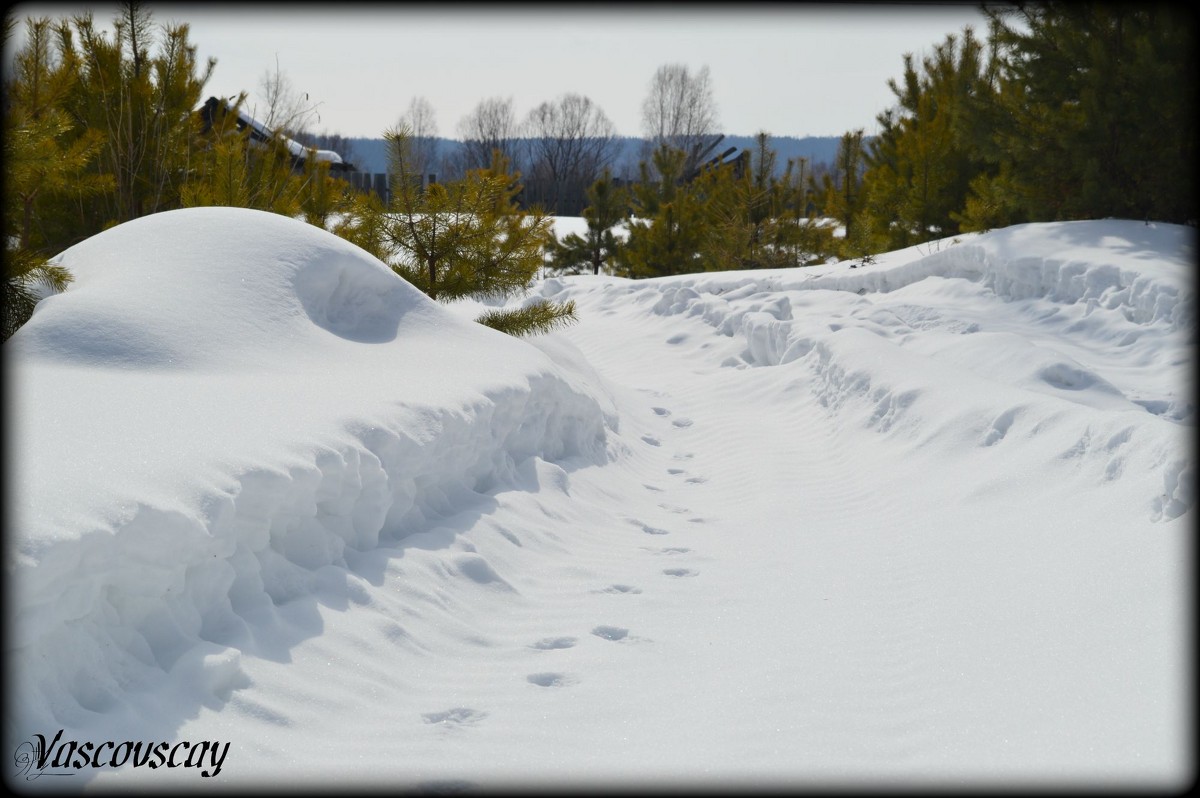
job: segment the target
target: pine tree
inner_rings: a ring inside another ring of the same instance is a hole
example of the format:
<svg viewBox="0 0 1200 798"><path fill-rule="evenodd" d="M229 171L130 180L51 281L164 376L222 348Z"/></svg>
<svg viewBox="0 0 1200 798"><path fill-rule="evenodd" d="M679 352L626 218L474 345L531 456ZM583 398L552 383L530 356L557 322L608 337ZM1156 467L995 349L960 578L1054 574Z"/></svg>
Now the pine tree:
<svg viewBox="0 0 1200 798"><path fill-rule="evenodd" d="M812 260L806 245L817 242L812 232L813 223L803 211L809 188L806 174L795 175L796 164L790 162L782 179L775 175L776 152L770 147L770 136L765 131L756 134L754 150L743 152L744 163L749 164L735 179L729 166L721 169L732 178L733 196L713 208L720 214L719 229L724 233L716 241L717 252L713 256L718 268L735 269L781 268L804 265Z"/></svg>
<svg viewBox="0 0 1200 798"><path fill-rule="evenodd" d="M94 194L112 185L105 177L86 174L89 165L97 156L103 138L97 130L81 133L59 106L74 80L73 72L57 58L52 44L53 28L48 18L26 20L27 43L14 55L14 74L5 87L6 102L4 124L4 226L9 233L4 246L5 274L3 335L5 340L29 318L36 303L38 285L53 291L62 291L72 278L64 268L47 262L69 236L54 206L73 196ZM5 44L12 29L6 17Z"/></svg>
<svg viewBox="0 0 1200 798"><path fill-rule="evenodd" d="M989 99L992 93L983 45L967 27L960 38L951 34L916 66L911 53L904 57L905 70L902 82L889 81L888 85L896 96L897 105L877 117L881 130L868 149L864 183L867 216L879 222L872 231L881 248L897 249L960 232L958 215L965 205L971 182L989 169L972 138L978 129L972 110Z"/></svg>
<svg viewBox="0 0 1200 798"><path fill-rule="evenodd" d="M827 213L838 220L844 229L844 235L839 249L842 258L862 258L871 253L873 247L869 230L869 220L864 218L865 199L862 179L865 157L862 128L844 134L839 144L832 175L827 175L824 182L825 208Z"/></svg>
<svg viewBox="0 0 1200 798"><path fill-rule="evenodd" d="M582 269L591 269L592 275L598 275L603 267L615 259L620 245L612 229L626 218L628 202L625 192L614 183L610 170L605 169L601 177L587 190L586 195L589 204L583 211L583 217L588 225L586 236L570 233L561 241L552 241L550 246L551 266L567 273L577 273Z"/></svg>
<svg viewBox="0 0 1200 798"><path fill-rule="evenodd" d="M651 277L704 271L705 236L710 233L709 224L712 218L706 215L704 204L694 185L682 182L686 155L682 150L663 145L653 154L654 178L650 165L644 162L640 166L640 181L634 186L633 212L627 241L620 251L618 266L620 273L630 277Z"/></svg>
<svg viewBox="0 0 1200 798"><path fill-rule="evenodd" d="M1197 218L1194 185L1196 140L1195 15L1183 7L1155 4L1052 3L986 9L999 64L997 96L987 121L1000 186L980 185L980 204L986 206L1000 199L1013 204L1004 213L1019 222L1103 217L1150 218L1183 223Z"/></svg>
<svg viewBox="0 0 1200 798"><path fill-rule="evenodd" d="M782 197L782 214L788 221L779 244L780 248L788 252L788 266L807 266L824 262L836 252L832 226L816 219L816 182L807 158L790 159L779 182L779 190Z"/></svg>
<svg viewBox="0 0 1200 798"><path fill-rule="evenodd" d="M515 197L520 191L519 175L510 172L507 160L497 151L489 168L470 170L463 179L421 188L420 176L412 171L409 135L404 128L387 132L391 176L391 202L387 206L371 201L357 203L349 213L356 218L334 230L387 262L395 272L434 299L445 302L466 298L503 298L517 296L528 290L543 263L543 253L551 235L549 218L536 208L526 213L516 208ZM492 311L476 320L484 325L515 335L543 332L574 320L574 302L558 303L540 301L522 308Z"/></svg>
<svg viewBox="0 0 1200 798"><path fill-rule="evenodd" d="M121 3L112 38L96 29L91 12L77 15L59 25L63 59L75 69L77 78L63 106L82 130L98 130L104 133L104 143L96 165L98 173L113 175L114 190L78 203L79 218L95 220L91 232L153 212L179 207L182 184L188 177L190 159L198 143L199 121L193 112L216 63L212 58L201 68L186 24L164 26L156 37L150 12L140 2Z"/></svg>
<svg viewBox="0 0 1200 798"><path fill-rule="evenodd" d="M303 219L325 229L334 215L346 210L352 205L352 192L347 182L330 174L330 163L315 158L315 149L310 148L300 164L293 147L278 131L268 142L252 139L250 127L238 129L239 112L247 97L243 92L230 107L216 107L210 122L210 128L200 140L192 157L189 178L180 188L179 206L183 207L218 206L252 208Z"/></svg>
<svg viewBox="0 0 1200 798"><path fill-rule="evenodd" d="M327 161L320 161L313 157L308 157L305 162L301 186L300 207L307 222L323 229L329 229L332 220L348 211L352 206L352 191L347 181L334 177L331 173L331 164Z"/></svg>
<svg viewBox="0 0 1200 798"><path fill-rule="evenodd" d="M15 54L13 79L6 86L8 101L5 111L5 208L7 229L17 231L18 245L24 249L56 249L68 235L57 222L56 215L46 213L47 203L57 198L93 194L112 186L111 178L87 174L86 170L95 160L103 143L103 135L97 130L83 130L60 108L63 100L71 90L76 77L69 66L56 56L52 46L53 30L49 18L26 20L27 41L21 51Z"/></svg>

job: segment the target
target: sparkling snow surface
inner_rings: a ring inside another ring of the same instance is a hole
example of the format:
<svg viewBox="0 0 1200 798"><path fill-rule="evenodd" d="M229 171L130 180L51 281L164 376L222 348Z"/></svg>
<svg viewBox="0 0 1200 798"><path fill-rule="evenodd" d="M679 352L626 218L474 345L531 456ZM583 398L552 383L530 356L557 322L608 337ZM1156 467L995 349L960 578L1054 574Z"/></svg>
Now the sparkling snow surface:
<svg viewBox="0 0 1200 798"><path fill-rule="evenodd" d="M214 740L232 744L219 776L205 780L193 769L84 769L69 778L92 787L305 785L451 788L526 786L1182 785L1194 777L1189 600L1194 510L1194 230L1125 220L1026 225L890 253L859 269L846 262L796 270L714 273L641 281L586 275L542 281L539 295L577 301L578 325L523 341L472 324L475 303L439 307L360 250L309 225L257 211L210 208L156 214L101 233L59 256L76 278L4 346L9 368L7 739L57 732L77 740Z"/></svg>

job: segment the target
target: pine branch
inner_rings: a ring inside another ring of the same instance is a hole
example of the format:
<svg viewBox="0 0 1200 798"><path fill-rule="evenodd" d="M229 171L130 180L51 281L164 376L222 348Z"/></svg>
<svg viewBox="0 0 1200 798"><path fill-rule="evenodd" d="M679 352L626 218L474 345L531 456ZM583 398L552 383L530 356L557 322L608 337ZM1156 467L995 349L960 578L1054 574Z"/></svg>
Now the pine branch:
<svg viewBox="0 0 1200 798"><path fill-rule="evenodd" d="M522 308L490 311L475 319L478 323L507 334L519 337L546 333L577 321L574 301L570 300L562 304L545 301L533 303Z"/></svg>

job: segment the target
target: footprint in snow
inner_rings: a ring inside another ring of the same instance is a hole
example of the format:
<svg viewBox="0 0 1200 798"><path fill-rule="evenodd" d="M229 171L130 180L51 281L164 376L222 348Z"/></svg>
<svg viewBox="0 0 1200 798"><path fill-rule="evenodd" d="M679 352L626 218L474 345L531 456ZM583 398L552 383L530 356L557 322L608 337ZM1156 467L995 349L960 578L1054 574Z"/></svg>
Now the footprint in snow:
<svg viewBox="0 0 1200 798"><path fill-rule="evenodd" d="M669 416L671 412L667 409L662 407L651 407L652 411L657 415L662 416Z"/></svg>
<svg viewBox="0 0 1200 798"><path fill-rule="evenodd" d="M658 506L663 509L671 513L682 514L690 512L688 508L681 507L676 505L672 505L667 503L659 503Z"/></svg>
<svg viewBox="0 0 1200 798"><path fill-rule="evenodd" d="M626 628L605 625L601 625L594 628L591 633L596 636L611 641L619 641L627 638L630 631Z"/></svg>
<svg viewBox="0 0 1200 798"><path fill-rule="evenodd" d="M540 650L553 650L564 649L572 647L577 643L576 638L572 637L547 637L536 642L530 647Z"/></svg>
<svg viewBox="0 0 1200 798"><path fill-rule="evenodd" d="M664 569L662 572L667 575L677 577L690 577L698 575L698 572L685 568L671 568L669 569Z"/></svg>
<svg viewBox="0 0 1200 798"><path fill-rule="evenodd" d="M642 441L652 446L661 446L661 441L653 436L651 435L644 435L640 437Z"/></svg>
<svg viewBox="0 0 1200 798"><path fill-rule="evenodd" d="M666 472L670 475L678 475L686 473L685 469L673 468L669 468Z"/></svg>
<svg viewBox="0 0 1200 798"><path fill-rule="evenodd" d="M421 714L425 723L447 727L472 725L487 717L487 713L467 707L457 707L443 711Z"/></svg>
<svg viewBox="0 0 1200 798"><path fill-rule="evenodd" d="M670 531L650 526L637 519L628 519L629 523L640 528L644 533L654 535L664 535L669 534Z"/></svg>
<svg viewBox="0 0 1200 798"><path fill-rule="evenodd" d="M511 543L519 547L524 547L520 540L515 534L508 530L503 528L498 528L496 531Z"/></svg>
<svg viewBox="0 0 1200 798"><path fill-rule="evenodd" d="M641 589L630 585L620 584L614 584L594 592L614 594L641 594Z"/></svg>
<svg viewBox="0 0 1200 798"><path fill-rule="evenodd" d="M569 685L575 683L576 680L566 674L557 672L543 672L539 673L530 674L526 677L528 682L535 685L543 687L560 687Z"/></svg>
<svg viewBox="0 0 1200 798"><path fill-rule="evenodd" d="M681 428L685 428L689 427L693 425L693 421L688 418L682 417L675 419L672 423L674 427Z"/></svg>
<svg viewBox="0 0 1200 798"><path fill-rule="evenodd" d="M663 488L649 484L644 483L643 486L646 490L653 492L663 492Z"/></svg>

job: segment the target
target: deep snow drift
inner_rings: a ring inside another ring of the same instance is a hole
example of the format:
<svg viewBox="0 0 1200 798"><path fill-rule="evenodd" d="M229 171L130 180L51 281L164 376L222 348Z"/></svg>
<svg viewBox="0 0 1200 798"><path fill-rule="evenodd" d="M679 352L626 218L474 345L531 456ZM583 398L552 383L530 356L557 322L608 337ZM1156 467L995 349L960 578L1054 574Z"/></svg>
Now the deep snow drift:
<svg viewBox="0 0 1200 798"><path fill-rule="evenodd" d="M221 773L203 786L290 782L413 785L603 784L1060 783L1177 785L1190 776L1188 595L1194 467L1194 230L1122 220L1021 226L880 256L874 265L705 274L636 282L592 275L544 280L539 294L578 302L580 324L537 340L515 340L470 323L473 305L437 306L352 245L301 223L260 212L212 208L158 214L106 231L59 256L76 278L4 346L10 369L9 686L4 732L14 743L64 730L64 740L228 741ZM70 768L72 781L101 787L202 781L196 768Z"/></svg>

